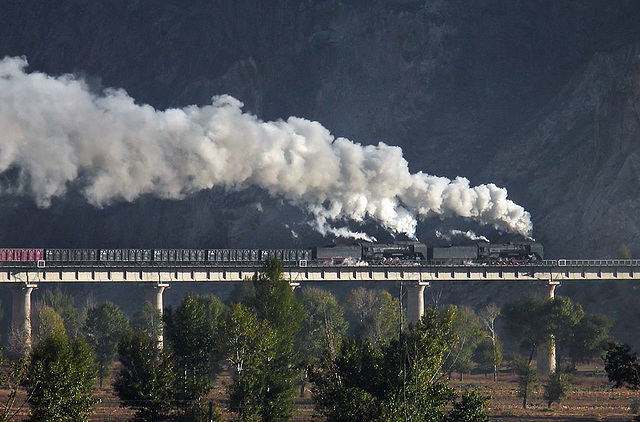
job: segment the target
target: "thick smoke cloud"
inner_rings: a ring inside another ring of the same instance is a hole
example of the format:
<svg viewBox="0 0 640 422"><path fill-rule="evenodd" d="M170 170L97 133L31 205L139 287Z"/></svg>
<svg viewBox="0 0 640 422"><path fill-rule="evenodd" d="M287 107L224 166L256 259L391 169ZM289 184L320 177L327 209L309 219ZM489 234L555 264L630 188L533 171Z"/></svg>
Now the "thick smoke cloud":
<svg viewBox="0 0 640 422"><path fill-rule="evenodd" d="M236 190L253 184L309 211L315 218L315 226L319 231L350 234L331 225L337 221L350 220L358 222L373 219L390 231L414 236L419 218L461 216L504 230L529 235L532 228L529 214L520 206L507 199L507 191L492 184L471 187L466 178L449 179L421 173L411 174L401 149L382 143L364 146L344 138L335 138L319 123L296 117L266 123L241 110L243 104L229 96L214 97L211 105L201 107L191 106L180 109L156 110L148 105L138 104L122 90L109 90L94 96L84 83L70 76L53 77L39 72L25 73L27 63L25 58L3 58L0 66L0 175L10 171L18 175L18 182L2 188L4 194L31 195L40 207L48 207L53 198L63 196L70 183L79 186L91 204L102 207L118 200L133 201L142 194L152 194L162 198L181 198L194 192L219 186Z"/></svg>

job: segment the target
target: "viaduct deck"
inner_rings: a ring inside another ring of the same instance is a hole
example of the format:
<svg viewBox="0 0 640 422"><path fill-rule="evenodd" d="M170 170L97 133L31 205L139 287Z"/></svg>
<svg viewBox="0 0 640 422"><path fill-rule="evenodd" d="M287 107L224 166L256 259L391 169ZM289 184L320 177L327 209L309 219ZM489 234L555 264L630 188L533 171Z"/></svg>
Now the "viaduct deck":
<svg viewBox="0 0 640 422"><path fill-rule="evenodd" d="M559 282L565 280L633 280L640 279L640 260L547 260L535 264L513 265L449 265L443 264L421 265L369 265L347 266L319 266L307 264L285 267L285 277L293 283L318 282L415 281L527 281L554 280ZM185 282L238 282L250 279L262 269L260 265L233 264L225 265L200 265L196 263L184 264L182 265L119 265L46 266L41 267L5 266L0 269L0 283L21 282L25 283L130 282L149 282L162 283Z"/></svg>

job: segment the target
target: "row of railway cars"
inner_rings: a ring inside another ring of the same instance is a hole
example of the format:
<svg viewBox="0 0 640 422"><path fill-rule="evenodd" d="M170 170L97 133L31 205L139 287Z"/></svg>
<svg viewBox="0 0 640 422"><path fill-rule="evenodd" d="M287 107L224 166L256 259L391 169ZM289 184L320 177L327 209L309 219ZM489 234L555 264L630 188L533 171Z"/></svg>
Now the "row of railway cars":
<svg viewBox="0 0 640 422"><path fill-rule="evenodd" d="M286 265L346 265L405 264L473 264L494 263L515 264L535 262L543 259L543 246L535 242L528 242L497 244L482 242L466 246L450 246L444 247L430 246L414 241L405 241L386 244L363 242L299 249L30 249L8 248L0 249L0 266L21 265L56 266L89 264L106 265L194 265L249 264L262 262L270 258L277 258Z"/></svg>

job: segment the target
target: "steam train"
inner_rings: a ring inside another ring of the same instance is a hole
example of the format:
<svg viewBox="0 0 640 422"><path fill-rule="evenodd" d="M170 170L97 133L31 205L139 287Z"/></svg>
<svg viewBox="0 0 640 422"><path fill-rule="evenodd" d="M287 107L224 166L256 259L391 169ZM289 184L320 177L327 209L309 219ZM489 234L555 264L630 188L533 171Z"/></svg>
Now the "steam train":
<svg viewBox="0 0 640 422"><path fill-rule="evenodd" d="M314 247L306 249L31 249L9 248L0 249L0 266L55 267L90 265L107 266L191 266L254 265L271 258L279 259L286 266L323 265L331 266L390 265L482 265L490 264L511 265L534 263L543 259L543 246L535 242L527 242L496 244L481 242L465 246L428 246L422 243L413 241L398 241L386 244L367 242Z"/></svg>

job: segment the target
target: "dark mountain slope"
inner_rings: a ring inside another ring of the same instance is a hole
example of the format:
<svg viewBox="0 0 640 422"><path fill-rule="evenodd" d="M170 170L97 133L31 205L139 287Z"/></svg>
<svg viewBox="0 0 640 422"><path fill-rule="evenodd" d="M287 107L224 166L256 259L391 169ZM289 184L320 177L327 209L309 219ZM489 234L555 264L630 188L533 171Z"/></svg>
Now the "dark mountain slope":
<svg viewBox="0 0 640 422"><path fill-rule="evenodd" d="M544 241L555 256L612 256L623 242L637 254L638 223L637 162L637 44L640 40L640 4L636 1L433 1L278 1L264 2L80 0L55 3L33 0L0 2L0 55L26 55L31 69L56 74L71 72L84 76L93 87L123 87L136 99L159 108L207 103L213 95L227 93L242 99L247 109L267 120L297 115L318 120L335 133L366 143L385 142L403 147L412 169L450 177L463 174L474 183L495 182L508 188L512 198L532 212L536 237ZM50 209L38 210L27 200L5 197L0 210L3 243L8 245L83 246L192 246L220 246L306 244L322 241L305 224L305 215L257 191L229 194L211 190L179 202L145 198L132 204L117 204L99 211L72 194L69 200L56 201ZM423 224L418 232L426 237L440 221Z"/></svg>

